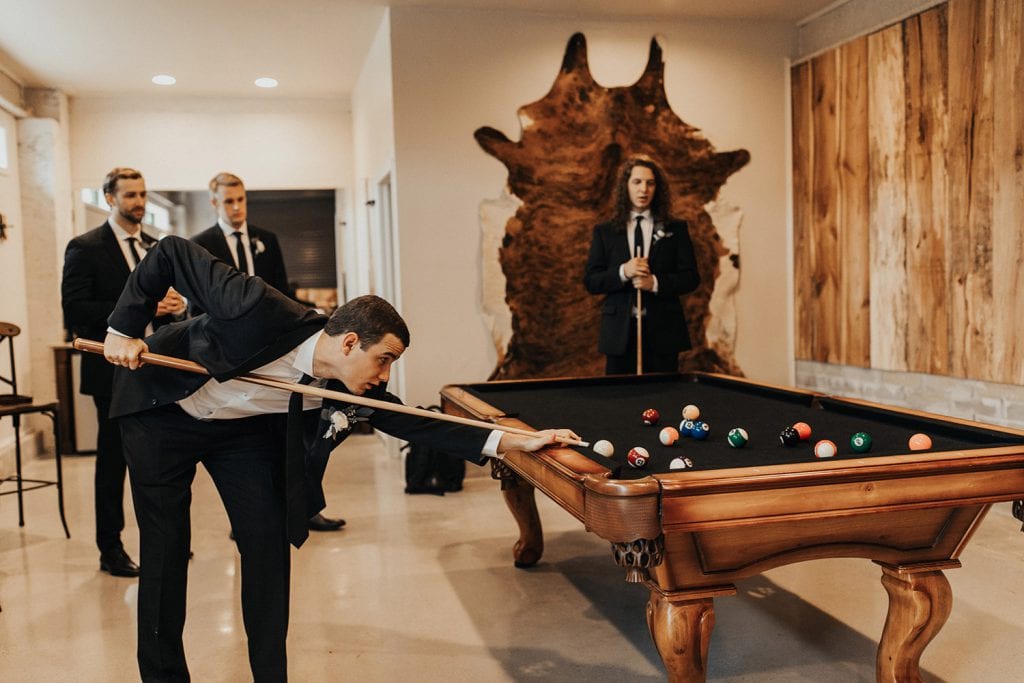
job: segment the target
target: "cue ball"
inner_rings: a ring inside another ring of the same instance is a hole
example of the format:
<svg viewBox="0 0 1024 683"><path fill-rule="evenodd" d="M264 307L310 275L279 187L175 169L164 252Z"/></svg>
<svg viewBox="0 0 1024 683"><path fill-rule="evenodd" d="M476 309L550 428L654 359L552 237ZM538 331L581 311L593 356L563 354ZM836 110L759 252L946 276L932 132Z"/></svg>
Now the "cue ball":
<svg viewBox="0 0 1024 683"><path fill-rule="evenodd" d="M831 440L822 440L817 442L814 448L814 455L818 458L831 458L837 454L837 447Z"/></svg>
<svg viewBox="0 0 1024 683"><path fill-rule="evenodd" d="M642 416L642 421L647 425L656 425L660 418L660 415L658 411L652 408L650 408L643 411Z"/></svg>
<svg viewBox="0 0 1024 683"><path fill-rule="evenodd" d="M691 404L684 407L682 411L682 417L687 420L695 420L700 416L700 411L698 407Z"/></svg>
<svg viewBox="0 0 1024 683"><path fill-rule="evenodd" d="M593 450L598 454L604 457L610 457L614 455L614 447L612 443L606 440L598 440L593 446Z"/></svg>
<svg viewBox="0 0 1024 683"><path fill-rule="evenodd" d="M804 422L798 422L791 426L798 432L798 433L801 440L807 440L810 438L812 431L810 425Z"/></svg>
<svg viewBox="0 0 1024 683"><path fill-rule="evenodd" d="M926 450L932 448L932 441L928 435L922 433L918 433L909 438L909 448L914 451Z"/></svg>
<svg viewBox="0 0 1024 683"><path fill-rule="evenodd" d="M710 431L710 427L706 422L700 421L694 421L690 436L697 440L702 440L706 439Z"/></svg>
<svg viewBox="0 0 1024 683"><path fill-rule="evenodd" d="M674 470L691 469L693 465L692 461L688 458L680 457L676 457L671 461L669 466L670 470Z"/></svg>
<svg viewBox="0 0 1024 683"><path fill-rule="evenodd" d="M679 438L679 433L674 427L664 427L659 434L659 439L662 444L666 446L671 446L675 444Z"/></svg>
<svg viewBox="0 0 1024 683"><path fill-rule="evenodd" d="M748 442L749 438L745 429L737 427L730 430L728 433L727 439L730 445L735 448L741 448Z"/></svg>
<svg viewBox="0 0 1024 683"><path fill-rule="evenodd" d="M857 432L850 438L850 444L853 451L857 453L864 453L870 450L872 445L872 438L867 432Z"/></svg>
<svg viewBox="0 0 1024 683"><path fill-rule="evenodd" d="M793 427L785 427L780 434L780 441L783 446L795 446L800 442L801 438L797 430Z"/></svg>
<svg viewBox="0 0 1024 683"><path fill-rule="evenodd" d="M631 449L630 450L627 455L627 460L628 464L635 468L643 468L649 459L649 454L645 448L637 446Z"/></svg>

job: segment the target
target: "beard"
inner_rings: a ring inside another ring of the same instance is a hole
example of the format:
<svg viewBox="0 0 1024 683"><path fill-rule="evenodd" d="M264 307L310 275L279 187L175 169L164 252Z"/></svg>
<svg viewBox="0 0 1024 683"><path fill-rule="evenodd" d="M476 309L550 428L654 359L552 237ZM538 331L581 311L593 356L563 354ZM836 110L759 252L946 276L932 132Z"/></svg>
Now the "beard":
<svg viewBox="0 0 1024 683"><path fill-rule="evenodd" d="M127 221L137 225L142 223L145 214L144 210L137 216L132 212L127 212L121 209L118 210L119 215Z"/></svg>

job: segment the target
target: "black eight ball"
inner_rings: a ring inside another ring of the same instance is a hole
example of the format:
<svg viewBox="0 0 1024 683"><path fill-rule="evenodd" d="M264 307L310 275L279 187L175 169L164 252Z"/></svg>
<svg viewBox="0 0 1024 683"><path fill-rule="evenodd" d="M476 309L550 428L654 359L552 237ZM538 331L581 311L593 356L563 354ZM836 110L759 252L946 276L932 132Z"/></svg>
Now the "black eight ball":
<svg viewBox="0 0 1024 683"><path fill-rule="evenodd" d="M780 441L783 446L795 446L801 441L798 431L794 427L790 426L783 429L780 434Z"/></svg>

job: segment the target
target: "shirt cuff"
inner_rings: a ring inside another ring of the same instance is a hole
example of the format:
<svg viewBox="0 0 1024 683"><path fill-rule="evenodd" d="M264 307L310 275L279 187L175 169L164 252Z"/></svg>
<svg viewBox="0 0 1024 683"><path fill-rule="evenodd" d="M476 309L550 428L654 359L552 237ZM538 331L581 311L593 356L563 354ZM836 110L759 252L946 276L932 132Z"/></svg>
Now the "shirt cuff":
<svg viewBox="0 0 1024 683"><path fill-rule="evenodd" d="M624 268L625 264L621 264L618 270L620 281L623 283L627 282L629 279L624 272Z"/></svg>
<svg viewBox="0 0 1024 683"><path fill-rule="evenodd" d="M132 338L131 336L123 333L113 328L108 326L107 332L121 337L128 338Z"/></svg>
<svg viewBox="0 0 1024 683"><path fill-rule="evenodd" d="M656 295L658 292L658 281L657 276L656 276L652 274L652 276L653 284L651 292Z"/></svg>
<svg viewBox="0 0 1024 683"><path fill-rule="evenodd" d="M481 452L482 455L488 457L496 458L500 460L504 458L504 454L499 454L497 451L503 432L498 430L492 430L489 435Z"/></svg>

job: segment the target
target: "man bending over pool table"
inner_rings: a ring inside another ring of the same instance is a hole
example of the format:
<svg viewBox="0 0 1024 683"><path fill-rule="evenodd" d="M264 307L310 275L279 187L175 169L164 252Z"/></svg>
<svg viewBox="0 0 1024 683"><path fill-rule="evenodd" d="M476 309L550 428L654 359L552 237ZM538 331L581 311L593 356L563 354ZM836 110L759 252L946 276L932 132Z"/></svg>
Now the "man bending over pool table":
<svg viewBox="0 0 1024 683"><path fill-rule="evenodd" d="M329 448L347 437L349 417L366 417L371 425L397 437L440 448L478 463L511 449L535 451L561 437L578 438L568 430L547 430L528 436L485 430L387 411L377 411L247 384L231 378L250 372L288 381L326 380L328 388L399 403L385 388L391 367L410 343L406 323L385 300L372 296L360 297L341 306L329 319L284 296L261 279L238 272L187 240L169 237L159 242L132 274L109 320L104 356L118 368L111 415L120 418L140 535L141 571L138 599L138 662L143 681L186 681L189 677L183 649L190 522L191 484L200 461L212 477L228 514L241 556L242 608L254 681L283 681L287 679L286 642L289 600L290 541L298 548L308 535L307 519L322 507L322 495L306 507L302 475L284 477L284 471L302 473L303 439L314 448ZM144 341L140 338L164 292L171 286L206 312L192 319L165 326ZM140 363L140 354L148 351L195 360L214 378ZM315 439L303 434L302 423L319 423Z"/></svg>

